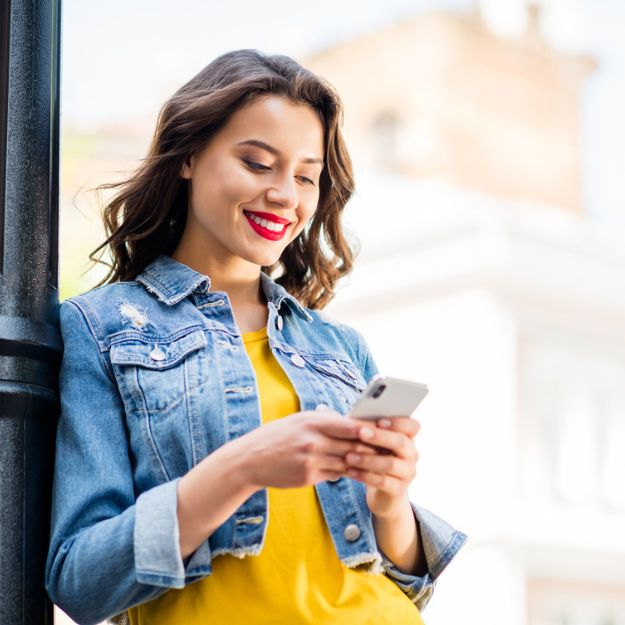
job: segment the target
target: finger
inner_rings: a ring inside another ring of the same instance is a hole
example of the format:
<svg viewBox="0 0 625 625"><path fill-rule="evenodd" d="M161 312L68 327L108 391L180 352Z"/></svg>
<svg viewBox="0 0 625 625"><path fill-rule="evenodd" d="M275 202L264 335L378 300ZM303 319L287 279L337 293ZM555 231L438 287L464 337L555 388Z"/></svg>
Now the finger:
<svg viewBox="0 0 625 625"><path fill-rule="evenodd" d="M387 453L391 453L387 450L368 445L360 441L353 441L339 440L330 438L326 438L323 443L320 444L319 451L326 454L344 457L347 453L352 452L365 455L365 454L369 455L378 454L382 452Z"/></svg>
<svg viewBox="0 0 625 625"><path fill-rule="evenodd" d="M395 431L403 433L410 438L414 438L419 432L421 428L421 424L417 419L402 417L385 417L377 420L377 426L383 429ZM389 424L385 426L385 422Z"/></svg>
<svg viewBox="0 0 625 625"><path fill-rule="evenodd" d="M376 420L370 419L358 419L354 418L353 420L357 422L361 427L365 427L369 426L371 427L376 426ZM370 447L378 454L390 454L392 453L389 449L371 444ZM386 417L379 419L381 420L386 418Z"/></svg>
<svg viewBox="0 0 625 625"><path fill-rule="evenodd" d="M342 458L346 454L351 451L364 454L387 453L392 453L385 449L369 445L357 439L352 440L335 438L327 435L313 428L313 432L305 445L308 452L313 452L319 454L325 454L337 456Z"/></svg>
<svg viewBox="0 0 625 625"><path fill-rule="evenodd" d="M327 455L321 455L318 460L318 465L319 471L323 471L344 474L347 468L347 464L344 458L339 457L334 455Z"/></svg>
<svg viewBox="0 0 625 625"><path fill-rule="evenodd" d="M326 471L319 471L318 476L320 481L325 481L330 480L335 481L340 478L345 476L344 472Z"/></svg>
<svg viewBox="0 0 625 625"><path fill-rule="evenodd" d="M413 443L405 434L398 432L384 430L373 425L369 425L360 429L359 433L360 439L368 444L379 446L388 449L396 455L402 458L409 459L413 457L416 451Z"/></svg>
<svg viewBox="0 0 625 625"><path fill-rule="evenodd" d="M385 454L392 453L386 448L374 445L369 445L359 437L359 430L362 425L366 425L375 426L375 422L362 421L355 419L347 418L334 411L324 411L322 420L315 414L313 419L309 424L312 428L330 438L333 439L330 446L324 446L322 450L327 453L336 453L331 450L331 446L335 444L339 441L348 441L347 446L356 444L358 446L353 450L359 453L372 453ZM338 455L343 455L349 451L348 447L338 448Z"/></svg>
<svg viewBox="0 0 625 625"><path fill-rule="evenodd" d="M387 456L371 455L362 455L351 452L346 455L345 459L349 468L354 468L365 471L389 475L405 481L410 481L415 477L416 473L415 464L392 455Z"/></svg>
<svg viewBox="0 0 625 625"><path fill-rule="evenodd" d="M410 438L414 438L421 428L420 422L416 419L404 416L397 416L393 417L381 417L375 420L357 420L364 426L374 424L382 429L401 432Z"/></svg>
<svg viewBox="0 0 625 625"><path fill-rule="evenodd" d="M359 423L355 420L340 416L339 413L332 411L326 411L321 418L316 417L309 423L313 428L329 437L345 440L359 440L358 432L360 427Z"/></svg>
<svg viewBox="0 0 625 625"><path fill-rule="evenodd" d="M406 489L405 482L393 476L370 472L349 468L347 471L349 477L363 482L368 485L372 486L394 497L399 497L403 495Z"/></svg>

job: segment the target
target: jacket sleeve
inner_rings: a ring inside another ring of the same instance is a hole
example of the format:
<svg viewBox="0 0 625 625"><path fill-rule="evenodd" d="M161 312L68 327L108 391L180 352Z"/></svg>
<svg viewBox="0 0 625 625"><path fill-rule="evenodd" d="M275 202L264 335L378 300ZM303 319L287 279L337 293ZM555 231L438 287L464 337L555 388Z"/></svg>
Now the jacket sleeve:
<svg viewBox="0 0 625 625"><path fill-rule="evenodd" d="M455 529L448 523L431 512L411 501L411 505L415 518L423 547L428 570L424 576L415 576L403 572L395 566L393 562L382 553L384 572L411 600L421 610L426 606L432 595L438 578L460 549L466 542L468 538L463 532ZM345 327L345 331L352 334L351 341L356 347L356 357L360 371L367 383L379 370L369 347L361 333L353 328Z"/></svg>
<svg viewBox="0 0 625 625"><path fill-rule="evenodd" d="M53 483L50 539L45 570L45 588L50 598L73 619L84 625L95 624L132 606L159 596L171 588L182 588L185 584L185 562L181 559L177 518L177 485L180 478L161 484L136 496L127 435L124 408L114 377L108 370L92 327L79 304L67 299L60 305L60 325L64 347L59 378L60 410L56 439L56 453Z"/></svg>

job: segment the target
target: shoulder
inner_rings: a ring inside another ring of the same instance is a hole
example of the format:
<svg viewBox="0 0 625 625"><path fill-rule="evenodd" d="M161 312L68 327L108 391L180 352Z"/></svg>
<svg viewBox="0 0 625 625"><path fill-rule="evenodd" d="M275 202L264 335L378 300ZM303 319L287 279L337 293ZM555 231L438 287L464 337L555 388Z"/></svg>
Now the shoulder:
<svg viewBox="0 0 625 625"><path fill-rule="evenodd" d="M144 287L140 283L133 281L123 281L108 284L93 288L83 293L72 296L61 302L61 305L68 304L72 304L82 310L101 309L110 307L117 298L126 296L131 297L141 297L145 291Z"/></svg>
<svg viewBox="0 0 625 625"><path fill-rule="evenodd" d="M306 308L307 311L313 319L313 324L318 330L332 334L338 339L342 341L345 346L349 348L356 360L360 360L367 348L365 339L361 333L348 323L341 321L326 311Z"/></svg>
<svg viewBox="0 0 625 625"><path fill-rule="evenodd" d="M75 324L81 320L87 325L94 337L99 343L105 336L119 327L118 320L124 316L140 325L145 316L146 307L150 298L140 283L132 281L123 281L100 286L63 300L60 304L59 313L61 329L68 324Z"/></svg>
<svg viewBox="0 0 625 625"><path fill-rule="evenodd" d="M340 332L352 330L352 328L346 323L341 321L326 311L325 310L306 308L306 312L312 317L313 323L318 325L321 327L325 327L332 330Z"/></svg>
<svg viewBox="0 0 625 625"><path fill-rule="evenodd" d="M347 354L352 362L358 369L366 382L370 380L374 374L379 373L377 365L367 342L362 333L351 325L339 320L325 311L306 309L313 319L311 324L315 341L321 336L321 343L327 345L327 336L336 345L340 344L340 350Z"/></svg>

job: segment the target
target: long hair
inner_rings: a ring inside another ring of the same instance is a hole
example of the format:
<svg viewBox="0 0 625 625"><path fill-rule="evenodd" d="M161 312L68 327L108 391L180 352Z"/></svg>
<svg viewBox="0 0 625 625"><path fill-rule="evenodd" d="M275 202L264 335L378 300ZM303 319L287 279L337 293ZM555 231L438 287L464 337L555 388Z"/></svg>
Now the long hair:
<svg viewBox="0 0 625 625"><path fill-rule="evenodd" d="M285 248L278 262L261 269L309 308L323 308L334 296L335 282L351 271L355 251L346 240L341 223L342 210L354 191L352 164L339 127L343 122L342 101L331 84L285 55L267 55L255 49L242 49L226 53L216 58L168 99L161 108L147 156L130 176L120 182L99 185L97 189L120 189L103 208L102 215L107 239L89 255L90 260L108 265L109 271L98 285L135 279L151 261L161 254L172 255L184 230L187 214L187 187L180 173L183 164L190 155L201 150L238 109L256 97L271 94L283 96L296 103L308 104L318 113L324 128L325 165L319 182L319 201L314 215L300 234ZM112 264L96 259L95 254L110 246Z"/></svg>

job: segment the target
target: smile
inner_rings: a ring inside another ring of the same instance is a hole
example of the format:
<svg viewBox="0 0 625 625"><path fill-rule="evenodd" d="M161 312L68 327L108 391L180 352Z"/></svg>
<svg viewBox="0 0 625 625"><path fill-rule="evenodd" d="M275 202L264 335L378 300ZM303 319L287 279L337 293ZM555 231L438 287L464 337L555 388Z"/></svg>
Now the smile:
<svg viewBox="0 0 625 625"><path fill-rule="evenodd" d="M267 239L276 241L283 238L289 224L287 223L278 223L274 221L260 217L254 214L244 210L244 214L253 230L258 234Z"/></svg>

